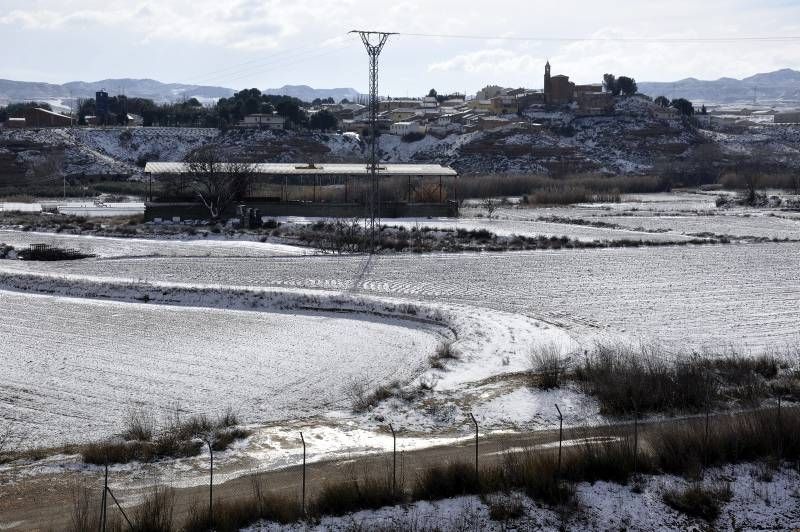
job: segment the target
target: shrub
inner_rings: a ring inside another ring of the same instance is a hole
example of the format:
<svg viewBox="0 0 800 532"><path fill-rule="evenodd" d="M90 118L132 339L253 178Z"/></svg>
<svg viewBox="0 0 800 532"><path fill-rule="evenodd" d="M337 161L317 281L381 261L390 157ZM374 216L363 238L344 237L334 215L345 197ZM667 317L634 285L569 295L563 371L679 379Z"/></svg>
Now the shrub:
<svg viewBox="0 0 800 532"><path fill-rule="evenodd" d="M499 521L503 522L515 519L519 519L525 515L525 506L520 497L512 496L504 496L489 496L484 498L484 502L488 506L489 512L489 516L492 521Z"/></svg>
<svg viewBox="0 0 800 532"><path fill-rule="evenodd" d="M375 509L394 504L402 500L401 491L393 491L391 475L387 478L366 475L361 477L354 476L344 481L325 484L320 492L313 505L312 512L317 515L341 515L351 512L366 509Z"/></svg>
<svg viewBox="0 0 800 532"><path fill-rule="evenodd" d="M536 386L544 390L560 387L563 374L565 370L565 362L563 359L560 347L554 344L545 344L534 347L530 354L530 363L531 369L534 374Z"/></svg>
<svg viewBox="0 0 800 532"><path fill-rule="evenodd" d="M699 411L718 396L716 385L709 377L698 357L684 357L674 361L660 347L653 345L642 345L638 350L629 345L621 344L598 344L595 349L575 371L574 376L582 385L587 393L599 399L601 413L615 415L627 415L635 411L642 412Z"/></svg>
<svg viewBox="0 0 800 532"><path fill-rule="evenodd" d="M400 382L396 381L386 385L381 385L371 391L369 389L369 383L363 378L359 379L357 378L352 380L347 386L345 392L351 403L353 411L357 413L362 413L371 409L381 402L395 395L401 387Z"/></svg>
<svg viewBox="0 0 800 532"><path fill-rule="evenodd" d="M139 409L129 411L126 417L124 430L122 434L122 439L130 441L150 441L153 436L155 428L155 419L151 413Z"/></svg>
<svg viewBox="0 0 800 532"><path fill-rule="evenodd" d="M232 532L237 531L261 519L284 524L295 522L301 518L299 501L285 497L264 492L260 478L255 475L252 479L253 493L243 498L215 500L211 517L213 530L220 532ZM209 516L207 504L195 503L191 507L182 527L183 532L205 532L209 530Z"/></svg>
<svg viewBox="0 0 800 532"><path fill-rule="evenodd" d="M252 433L247 430L233 427L238 423L238 417L229 409L215 421L204 415L194 415L182 420L175 414L161 431L155 433L153 420L148 414L137 411L130 412L121 438L114 438L85 445L80 452L85 463L101 465L107 463L127 463L132 461L151 462L159 459L195 456L201 452L203 444L202 439L211 439L212 449L216 451L225 450L236 440L248 437Z"/></svg>
<svg viewBox="0 0 800 532"><path fill-rule="evenodd" d="M720 514L722 505L730 501L732 494L729 484L715 486L693 485L685 488L666 491L663 496L664 502L672 508L689 516L700 518L709 521L714 521Z"/></svg>
<svg viewBox="0 0 800 532"><path fill-rule="evenodd" d="M454 462L442 465L435 465L420 473L413 488L413 500L426 500L430 501L477 493L479 492L479 486L474 464L462 462Z"/></svg>
<svg viewBox="0 0 800 532"><path fill-rule="evenodd" d="M516 453L507 453L504 460L503 471L505 484L524 491L529 497L547 504L566 504L573 500L575 491L574 486L558 478L557 456L551 452L535 452L532 448Z"/></svg>
<svg viewBox="0 0 800 532"><path fill-rule="evenodd" d="M453 347L453 341L444 341L438 345L434 354L429 357L429 361L432 368L439 369L445 369L445 361L454 360L459 360L461 356L460 352Z"/></svg>
<svg viewBox="0 0 800 532"><path fill-rule="evenodd" d="M175 493L173 489L165 487L157 487L146 497L141 505L137 506L132 515L133 530L143 532L171 532L174 530L173 525L173 516L175 497Z"/></svg>

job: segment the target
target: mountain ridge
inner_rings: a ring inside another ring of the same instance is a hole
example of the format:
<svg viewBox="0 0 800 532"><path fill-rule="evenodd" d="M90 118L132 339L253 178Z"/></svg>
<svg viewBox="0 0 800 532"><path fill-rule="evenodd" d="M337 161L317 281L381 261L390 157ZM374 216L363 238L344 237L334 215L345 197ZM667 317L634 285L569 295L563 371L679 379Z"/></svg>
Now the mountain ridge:
<svg viewBox="0 0 800 532"><path fill-rule="evenodd" d="M104 89L110 94L125 94L131 97L149 98L159 103L178 101L195 97L201 100L212 100L232 96L237 90L226 87L179 83L166 83L150 78L110 78L91 82L81 81L71 81L61 84L0 79L0 101L52 100L94 97L96 92ZM262 93L293 96L305 101L312 101L316 98L323 98L333 97L337 102L343 98L354 99L360 95L355 89L349 88L316 89L306 85L284 85L283 87L272 89L264 89Z"/></svg>
<svg viewBox="0 0 800 532"><path fill-rule="evenodd" d="M760 73L740 79L722 77L716 80L702 80L692 77L672 82L638 82L639 92L654 97L663 95L671 98L684 98L695 101L724 104L757 102L782 104L800 103L800 71L786 68L770 72Z"/></svg>

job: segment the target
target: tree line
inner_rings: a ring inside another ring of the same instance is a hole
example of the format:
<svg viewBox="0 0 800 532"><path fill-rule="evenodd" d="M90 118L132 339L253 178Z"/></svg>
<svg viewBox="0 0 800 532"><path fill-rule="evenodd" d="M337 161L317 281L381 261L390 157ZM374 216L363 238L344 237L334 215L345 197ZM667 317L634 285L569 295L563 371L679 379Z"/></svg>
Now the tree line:
<svg viewBox="0 0 800 532"><path fill-rule="evenodd" d="M108 115L99 118L98 122L107 125L128 125L128 115L137 115L142 117L144 126L181 127L217 127L222 129L233 126L243 120L246 115L259 113L270 114L274 112L286 119L287 125L323 130L335 129L338 123L336 117L327 110L318 111L310 116L306 111L308 104L294 97L262 94L257 88L241 90L229 98L221 98L214 105L205 106L194 97L181 102L158 104L147 98L128 97L121 95L108 97ZM22 117L27 109L38 107L52 110L49 104L41 102L12 103L0 110L0 122L4 122L13 117ZM97 116L97 103L94 98L87 98L76 101L77 124L86 125L86 116ZM321 100L317 99L313 104L335 103L332 98Z"/></svg>

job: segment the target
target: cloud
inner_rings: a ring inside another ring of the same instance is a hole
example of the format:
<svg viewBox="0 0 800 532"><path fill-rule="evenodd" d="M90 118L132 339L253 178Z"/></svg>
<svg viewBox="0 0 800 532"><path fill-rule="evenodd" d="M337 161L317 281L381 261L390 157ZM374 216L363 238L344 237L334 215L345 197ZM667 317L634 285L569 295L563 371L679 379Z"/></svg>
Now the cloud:
<svg viewBox="0 0 800 532"><path fill-rule="evenodd" d="M495 48L457 55L450 59L430 64L427 68L428 72L446 72L461 71L471 73L492 74L536 72L542 69L545 62L544 59L502 48Z"/></svg>

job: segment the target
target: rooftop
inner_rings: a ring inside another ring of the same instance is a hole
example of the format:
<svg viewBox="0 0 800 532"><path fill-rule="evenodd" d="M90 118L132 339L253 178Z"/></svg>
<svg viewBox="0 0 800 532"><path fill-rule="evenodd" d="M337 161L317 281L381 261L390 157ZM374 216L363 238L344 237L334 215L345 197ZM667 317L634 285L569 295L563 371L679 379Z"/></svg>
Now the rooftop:
<svg viewBox="0 0 800 532"><path fill-rule="evenodd" d="M308 163L257 163L252 165L254 174L273 175L369 175L367 164L333 163L328 163L312 165ZM380 175L395 176L456 176L457 172L451 168L435 164L381 164L379 168ZM145 172L153 174L184 174L189 173L189 164L180 162L147 162L145 168Z"/></svg>

